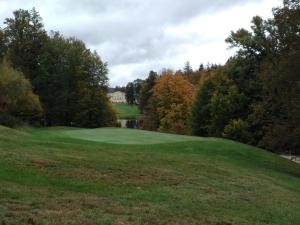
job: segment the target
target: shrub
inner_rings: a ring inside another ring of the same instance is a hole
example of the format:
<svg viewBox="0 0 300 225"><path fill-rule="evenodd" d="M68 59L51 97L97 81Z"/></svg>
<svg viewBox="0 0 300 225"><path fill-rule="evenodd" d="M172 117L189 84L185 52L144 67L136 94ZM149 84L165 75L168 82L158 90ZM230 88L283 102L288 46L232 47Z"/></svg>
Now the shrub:
<svg viewBox="0 0 300 225"><path fill-rule="evenodd" d="M0 123L9 127L20 125L22 122L31 123L31 124L41 120L42 114L42 108L38 96L33 93L31 85L29 81L25 79L23 74L13 69L5 62L0 65Z"/></svg>
<svg viewBox="0 0 300 225"><path fill-rule="evenodd" d="M225 126L223 134L224 137L239 141L246 142L249 140L249 136L250 136L249 132L247 131L248 127L248 123L240 119L233 119L235 120L231 120L229 124Z"/></svg>

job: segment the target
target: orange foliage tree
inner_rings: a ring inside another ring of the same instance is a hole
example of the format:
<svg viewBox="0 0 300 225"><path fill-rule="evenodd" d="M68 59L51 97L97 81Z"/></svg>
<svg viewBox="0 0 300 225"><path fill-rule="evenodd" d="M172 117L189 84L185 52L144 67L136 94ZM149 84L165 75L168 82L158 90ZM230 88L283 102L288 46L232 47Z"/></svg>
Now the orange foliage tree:
<svg viewBox="0 0 300 225"><path fill-rule="evenodd" d="M160 76L157 80L155 85L153 89L153 100L156 106L156 113L159 118L159 130L183 134L189 132L189 127L188 122L190 117L191 107L193 102L195 89L193 85L182 76L184 75L180 72L176 72L175 74L170 70L165 70Z"/></svg>

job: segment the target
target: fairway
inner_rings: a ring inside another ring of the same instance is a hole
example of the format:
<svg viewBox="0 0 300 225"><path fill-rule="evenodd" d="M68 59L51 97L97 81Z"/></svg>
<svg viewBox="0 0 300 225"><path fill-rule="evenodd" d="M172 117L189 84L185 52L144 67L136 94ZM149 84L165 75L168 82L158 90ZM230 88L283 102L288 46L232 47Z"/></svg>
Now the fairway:
<svg viewBox="0 0 300 225"><path fill-rule="evenodd" d="M75 225L82 224L109 225L113 224L138 225L146 224L151 225L294 225L300 224L300 165L260 149L228 140L213 138L201 138L117 128L85 129L60 127L50 128L31 128L11 129L0 126L0 224L11 225L55 225L60 224Z"/></svg>
<svg viewBox="0 0 300 225"><path fill-rule="evenodd" d="M195 137L180 135L170 134L155 132L139 130L135 129L113 128L101 128L97 129L84 129L68 131L62 132L69 137L74 138L92 141L108 143L117 144L152 144L171 143L176 142L195 141L199 141L202 139L199 137Z"/></svg>
<svg viewBox="0 0 300 225"><path fill-rule="evenodd" d="M125 103L114 103L113 106L116 110L117 111L117 115L118 119L136 119L140 114L139 110L137 105L129 105Z"/></svg>

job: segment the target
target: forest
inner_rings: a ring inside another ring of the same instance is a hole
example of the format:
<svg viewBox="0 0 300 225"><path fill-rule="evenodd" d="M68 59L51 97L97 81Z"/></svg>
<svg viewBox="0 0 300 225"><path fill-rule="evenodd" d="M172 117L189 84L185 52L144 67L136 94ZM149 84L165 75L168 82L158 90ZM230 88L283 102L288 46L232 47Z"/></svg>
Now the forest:
<svg viewBox="0 0 300 225"><path fill-rule="evenodd" d="M108 72L107 63L103 62L98 54L89 50L83 42L73 37L67 38L63 37L59 32L46 32L41 18L38 12L34 8L31 10L18 10L13 13L14 18L7 18L4 22L4 28L0 30L0 54L2 62L0 68L0 123L11 127L20 125L25 123L40 126L56 126L61 125L68 126L91 127L110 126L114 124L116 119L114 110L111 105L107 96L108 81L107 74Z"/></svg>
<svg viewBox="0 0 300 225"><path fill-rule="evenodd" d="M138 104L141 114L141 128L156 131L210 137L222 137L261 147L274 152L282 152L296 154L300 154L300 8L299 0L283 0L283 6L274 8L272 18L265 20L258 16L253 16L251 30L241 29L232 32L226 40L230 48L236 49L235 55L228 59L225 65L200 65L198 70L193 70L188 61L182 70L174 71L166 69L159 73L150 70L147 80L139 79L129 83L124 87L128 104ZM66 38L58 32L46 32L41 17L34 8L31 10L18 10L13 13L14 17L6 19L0 31L0 124L11 127L27 124L35 126L58 126L95 127L112 126L116 125L116 113L107 96L108 86L108 64L102 60L98 53L88 49L84 42L74 37Z"/></svg>
<svg viewBox="0 0 300 225"><path fill-rule="evenodd" d="M177 71L165 70L160 74L151 71L145 81L138 80L128 83L125 89L129 105L137 101L143 115L141 128L145 129L209 137L222 137L261 147L274 152L282 152L296 154L300 154L300 7L300 3L296 0L285 0L282 7L273 8L273 18L265 20L258 16L253 16L251 30L241 29L231 33L226 40L230 48L237 49L236 55L228 59L226 65L209 65L205 66L201 63L198 70L193 71L188 61L182 70Z"/></svg>

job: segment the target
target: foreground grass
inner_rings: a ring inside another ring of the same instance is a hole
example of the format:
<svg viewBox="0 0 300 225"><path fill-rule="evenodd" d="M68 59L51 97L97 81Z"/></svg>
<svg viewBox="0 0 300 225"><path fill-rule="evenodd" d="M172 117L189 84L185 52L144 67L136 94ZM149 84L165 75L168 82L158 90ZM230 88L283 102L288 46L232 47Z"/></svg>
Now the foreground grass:
<svg viewBox="0 0 300 225"><path fill-rule="evenodd" d="M123 103L114 103L113 105L117 112L117 115L118 119L136 119L140 114L139 110L137 105L130 105Z"/></svg>
<svg viewBox="0 0 300 225"><path fill-rule="evenodd" d="M266 224L291 225L300 224L300 166L280 157L253 147L222 139L209 139L167 135L154 133L146 133L122 129L98 129L92 130L64 128L32 129L14 130L0 127L0 224L200 224L224 225L229 224L244 225ZM117 144L112 144L113 139L106 132L120 138ZM146 134L157 143L148 142ZM144 139L143 146L140 140ZM130 143L126 140L130 137Z"/></svg>

